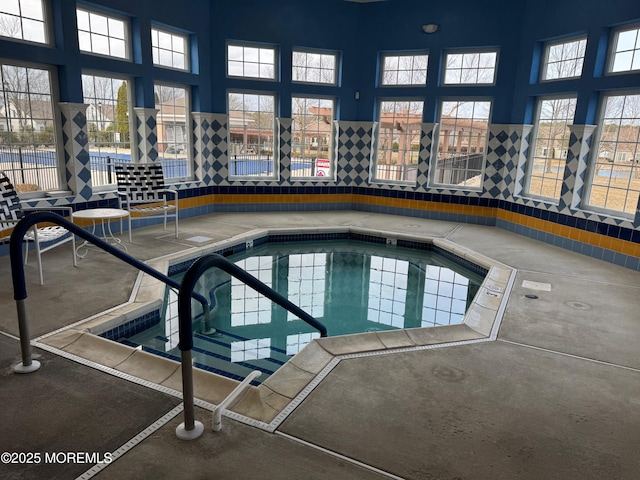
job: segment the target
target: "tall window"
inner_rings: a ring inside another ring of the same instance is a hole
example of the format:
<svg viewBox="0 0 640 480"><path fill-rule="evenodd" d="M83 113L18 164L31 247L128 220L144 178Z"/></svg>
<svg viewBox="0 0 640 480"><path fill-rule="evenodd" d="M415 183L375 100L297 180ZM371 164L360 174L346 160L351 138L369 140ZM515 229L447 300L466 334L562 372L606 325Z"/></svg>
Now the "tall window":
<svg viewBox="0 0 640 480"><path fill-rule="evenodd" d="M269 47L258 47L229 44L227 47L227 71L229 76L234 77L240 77L276 80L276 61L275 48Z"/></svg>
<svg viewBox="0 0 640 480"><path fill-rule="evenodd" d="M374 176L375 180L385 180L407 182L415 182L417 175L417 170L420 142L423 107L423 101L381 101L379 112L379 136L377 152L377 159Z"/></svg>
<svg viewBox="0 0 640 480"><path fill-rule="evenodd" d="M640 70L640 28L637 27L618 31L614 34L610 68L610 72L623 72Z"/></svg>
<svg viewBox="0 0 640 480"><path fill-rule="evenodd" d="M635 214L640 194L640 93L622 95L612 95L604 97L601 112L598 147L592 160L593 168L588 202L590 206L611 210L630 215Z"/></svg>
<svg viewBox="0 0 640 480"><path fill-rule="evenodd" d="M131 162L131 151L130 102L128 82L122 79L84 74L82 79L84 103L88 105L86 113L89 138L89 149L91 153L92 182L94 186L106 185L115 183L114 164Z"/></svg>
<svg viewBox="0 0 640 480"><path fill-rule="evenodd" d="M151 30L152 38L152 53L154 65L184 70L188 70L187 55L187 40L185 36L154 28Z"/></svg>
<svg viewBox="0 0 640 480"><path fill-rule="evenodd" d="M587 40L586 38L576 39L576 40L552 43L548 44L545 49L544 63L542 77L543 80L555 80L559 79L580 77L582 73Z"/></svg>
<svg viewBox="0 0 640 480"><path fill-rule="evenodd" d="M491 101L452 100L442 102L439 121L440 129L434 178L435 183L464 187L480 188L482 184L482 176L484 169L486 142L491 106Z"/></svg>
<svg viewBox="0 0 640 480"><path fill-rule="evenodd" d="M444 84L452 85L461 84L491 84L495 83L495 76L497 57L497 52L493 51L483 52L449 53L445 54Z"/></svg>
<svg viewBox="0 0 640 480"><path fill-rule="evenodd" d="M128 34L128 25L123 19L78 8L77 13L78 35L80 50L91 53L125 59L129 59Z"/></svg>
<svg viewBox="0 0 640 480"><path fill-rule="evenodd" d="M275 96L266 94L228 93L229 131L230 176L271 176L275 175L274 162L275 115L274 117Z"/></svg>
<svg viewBox="0 0 640 480"><path fill-rule="evenodd" d="M292 60L292 81L303 83L314 83L335 85L337 82L337 55L329 53L318 53L298 50L294 50Z"/></svg>
<svg viewBox="0 0 640 480"><path fill-rule="evenodd" d="M330 177L333 172L331 165L332 128L333 120L333 100L329 99L298 97L292 97L292 152L291 177L314 177L323 178Z"/></svg>
<svg viewBox="0 0 640 480"><path fill-rule="evenodd" d="M41 43L47 43L47 38L43 4L42 0L2 0L0 3L0 36Z"/></svg>
<svg viewBox="0 0 640 480"><path fill-rule="evenodd" d="M19 192L39 190L54 190L59 188L58 159L56 149L54 113L50 74L49 70L5 64L0 64L0 167L7 174Z"/></svg>
<svg viewBox="0 0 640 480"><path fill-rule="evenodd" d="M569 126L573 124L576 105L576 97L540 99L537 106L537 114L535 124L535 138L530 150L531 156L528 167L529 179L527 189L529 194L557 200L560 196L569 143Z"/></svg>
<svg viewBox="0 0 640 480"><path fill-rule="evenodd" d="M382 68L381 85L386 86L415 85L426 85L427 76L428 56L425 52L425 54L385 55L382 58Z"/></svg>
<svg viewBox="0 0 640 480"><path fill-rule="evenodd" d="M190 176L189 145L188 139L189 111L189 103L186 88L155 84L154 89L154 94L158 111L157 120L158 153L163 165L163 171L166 178L171 179L183 179Z"/></svg>

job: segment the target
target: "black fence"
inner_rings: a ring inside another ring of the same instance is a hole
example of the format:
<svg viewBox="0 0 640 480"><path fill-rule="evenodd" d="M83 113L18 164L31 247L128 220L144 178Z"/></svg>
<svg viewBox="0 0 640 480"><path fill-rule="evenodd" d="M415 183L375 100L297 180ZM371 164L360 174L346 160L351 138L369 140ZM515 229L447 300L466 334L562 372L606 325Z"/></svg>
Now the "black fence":
<svg viewBox="0 0 640 480"><path fill-rule="evenodd" d="M470 179L477 176L482 172L484 159L484 153L470 155L441 157L438 160L438 167L435 172L435 183L456 185L465 183Z"/></svg>

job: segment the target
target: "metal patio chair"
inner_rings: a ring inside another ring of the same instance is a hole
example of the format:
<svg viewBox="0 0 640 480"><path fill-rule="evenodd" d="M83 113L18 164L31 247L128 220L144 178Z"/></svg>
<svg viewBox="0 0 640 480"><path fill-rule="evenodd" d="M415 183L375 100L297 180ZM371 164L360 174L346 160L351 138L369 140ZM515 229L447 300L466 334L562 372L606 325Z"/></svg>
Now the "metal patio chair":
<svg viewBox="0 0 640 480"><path fill-rule="evenodd" d="M167 226L167 219L173 218L175 225L175 237L178 238L178 194L176 190L165 187L163 169L160 163L140 163L138 164L124 164L115 165L115 170L118 187L118 197L120 208L129 212L128 220L129 236L129 242L132 242L131 227L133 220L141 220L152 217L163 217L165 230ZM167 195L172 196L171 203L167 202ZM138 215L132 218L133 213Z"/></svg>
<svg viewBox="0 0 640 480"><path fill-rule="evenodd" d="M58 207L50 206L42 208L23 208L13 185L6 174L0 171L0 243L8 243L13 226L28 213L35 211L61 211L67 214L71 220L72 207ZM57 225L39 227L37 224L26 233L23 240L25 252L24 257L24 264L28 263L29 244L33 243L35 248L39 273L40 284L43 285L42 253L70 241L72 242L73 260L73 265L77 267L75 236L65 228Z"/></svg>

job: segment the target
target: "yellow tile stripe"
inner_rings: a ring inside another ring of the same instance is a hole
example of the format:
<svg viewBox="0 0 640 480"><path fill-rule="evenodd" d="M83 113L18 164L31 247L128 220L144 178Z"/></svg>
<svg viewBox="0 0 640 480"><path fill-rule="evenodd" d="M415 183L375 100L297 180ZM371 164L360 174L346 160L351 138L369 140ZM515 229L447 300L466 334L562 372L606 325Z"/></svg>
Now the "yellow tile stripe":
<svg viewBox="0 0 640 480"><path fill-rule="evenodd" d="M573 227L562 225L552 222L531 217L513 212L498 209L497 214L498 219L535 229L541 231L602 248L634 257L640 257L640 244L629 241L618 239L597 233L589 232Z"/></svg>
<svg viewBox="0 0 640 480"><path fill-rule="evenodd" d="M352 203L397 208L402 208L420 211L438 212L494 218L577 241L634 257L640 257L640 244L578 229L504 210L498 208L404 199L353 194L211 194L179 200L181 209L185 209L213 204L272 204L337 203Z"/></svg>

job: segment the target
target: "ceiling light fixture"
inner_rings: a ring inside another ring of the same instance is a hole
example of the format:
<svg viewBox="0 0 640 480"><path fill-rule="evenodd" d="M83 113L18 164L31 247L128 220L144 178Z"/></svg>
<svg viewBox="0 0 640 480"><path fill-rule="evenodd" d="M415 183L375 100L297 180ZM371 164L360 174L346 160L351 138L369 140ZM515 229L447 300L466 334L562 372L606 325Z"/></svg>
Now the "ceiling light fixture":
<svg viewBox="0 0 640 480"><path fill-rule="evenodd" d="M422 29L424 32L429 34L434 33L438 30L439 26L436 24L430 23L432 24L426 24L422 26Z"/></svg>

